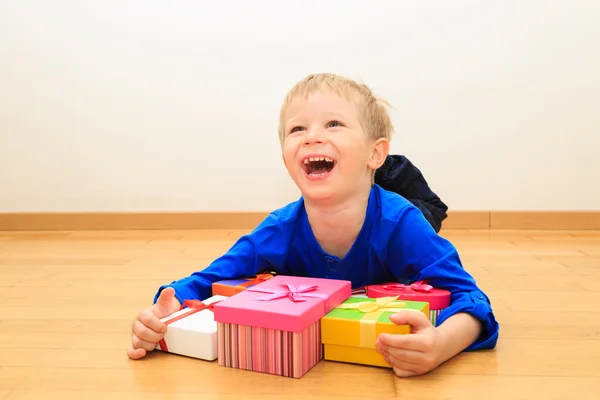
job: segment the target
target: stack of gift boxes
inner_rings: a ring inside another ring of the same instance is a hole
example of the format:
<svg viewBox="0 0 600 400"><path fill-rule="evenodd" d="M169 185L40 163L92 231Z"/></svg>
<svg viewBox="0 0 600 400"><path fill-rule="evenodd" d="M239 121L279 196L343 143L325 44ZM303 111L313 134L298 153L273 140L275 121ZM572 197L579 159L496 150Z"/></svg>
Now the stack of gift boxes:
<svg viewBox="0 0 600 400"><path fill-rule="evenodd" d="M380 333L411 334L410 325L398 325L390 321L389 316L404 309L424 313L435 326L439 312L450 304L450 292L432 287L425 282L409 284L390 283L352 290L350 281L264 274L250 278L215 282L212 286L213 296L203 301L191 299L185 302L182 310L162 319L168 326L168 331L156 349L168 352L211 361L217 360L220 366L297 378L301 377L322 360L386 367L390 367L374 347Z"/></svg>

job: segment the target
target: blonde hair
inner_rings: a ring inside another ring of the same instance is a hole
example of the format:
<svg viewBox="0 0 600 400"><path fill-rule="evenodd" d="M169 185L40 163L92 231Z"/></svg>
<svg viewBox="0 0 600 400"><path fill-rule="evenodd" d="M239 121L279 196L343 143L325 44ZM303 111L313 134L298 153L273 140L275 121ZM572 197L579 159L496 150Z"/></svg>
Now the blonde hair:
<svg viewBox="0 0 600 400"><path fill-rule="evenodd" d="M319 90L328 89L354 103L359 111L359 119L363 128L369 137L373 140L384 138L390 141L393 131L393 126L390 118L385 106L390 107L388 103L374 95L370 88L351 79L334 74L328 73L312 74L297 83L287 94L280 111L280 118L278 131L279 135L280 143L283 144L285 137L285 113L291 101L300 96L306 97L310 94Z"/></svg>

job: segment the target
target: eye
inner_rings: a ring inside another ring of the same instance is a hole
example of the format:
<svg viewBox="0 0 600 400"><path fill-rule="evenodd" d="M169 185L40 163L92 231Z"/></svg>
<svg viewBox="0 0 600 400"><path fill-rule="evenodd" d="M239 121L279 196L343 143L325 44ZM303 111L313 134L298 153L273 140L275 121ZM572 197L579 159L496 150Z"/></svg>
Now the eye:
<svg viewBox="0 0 600 400"><path fill-rule="evenodd" d="M338 121L330 121L327 125L327 127L333 127L342 126L342 124Z"/></svg>
<svg viewBox="0 0 600 400"><path fill-rule="evenodd" d="M297 126L293 128L290 131L290 133L293 133L298 131L304 129L304 128L300 126Z"/></svg>

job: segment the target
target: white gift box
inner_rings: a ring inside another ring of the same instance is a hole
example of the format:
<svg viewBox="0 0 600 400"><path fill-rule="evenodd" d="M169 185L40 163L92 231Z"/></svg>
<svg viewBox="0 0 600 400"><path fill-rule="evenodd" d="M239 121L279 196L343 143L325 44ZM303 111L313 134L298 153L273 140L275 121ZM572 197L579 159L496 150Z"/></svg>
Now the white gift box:
<svg viewBox="0 0 600 400"><path fill-rule="evenodd" d="M156 349L167 352L210 361L217 359L218 352L217 343L217 324L214 319L214 315L212 310L206 309L192 313L176 321L170 323L168 322L180 316L191 312L194 308L185 308L161 319L162 323L167 323L167 331L164 336L164 343L166 344L167 350L163 349L159 343ZM224 296L216 295L202 301L207 306L213 303L228 298Z"/></svg>

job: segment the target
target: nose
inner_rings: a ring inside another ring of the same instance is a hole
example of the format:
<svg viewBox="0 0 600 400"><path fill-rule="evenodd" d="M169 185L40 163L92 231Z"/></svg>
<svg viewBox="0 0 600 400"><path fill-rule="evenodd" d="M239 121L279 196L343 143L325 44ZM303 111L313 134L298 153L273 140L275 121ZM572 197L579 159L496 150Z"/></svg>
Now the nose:
<svg viewBox="0 0 600 400"><path fill-rule="evenodd" d="M310 128L305 131L304 140L304 144L322 143L323 141L322 135L320 130L317 128Z"/></svg>

